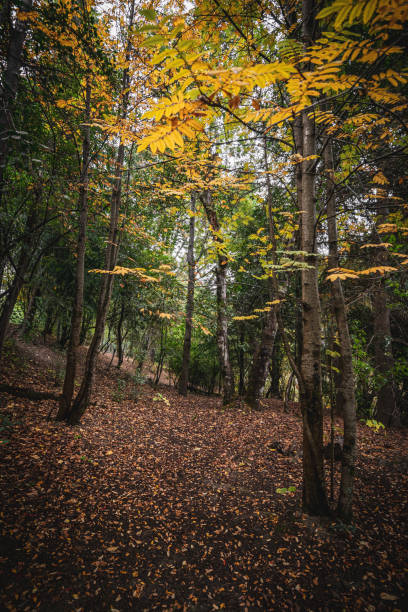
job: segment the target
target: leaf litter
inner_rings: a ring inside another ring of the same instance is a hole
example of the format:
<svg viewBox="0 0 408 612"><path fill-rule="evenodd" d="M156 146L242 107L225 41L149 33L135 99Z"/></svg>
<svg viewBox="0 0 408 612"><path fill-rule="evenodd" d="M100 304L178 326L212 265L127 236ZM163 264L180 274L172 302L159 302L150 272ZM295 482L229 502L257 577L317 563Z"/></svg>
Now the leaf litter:
<svg viewBox="0 0 408 612"><path fill-rule="evenodd" d="M28 400L1 394L1 414L7 416L7 430L0 433L8 442L0 445L2 502L0 542L1 604L6 610L109 610L274 610L407 610L407 441L405 431L375 433L363 424L359 425L359 454L356 471L355 517L352 527L306 517L300 513L302 465L301 454L301 421L295 405L287 415L279 401L266 399L262 411L251 412L241 407L222 409L219 398L195 395L180 397L172 387L143 385L136 401L130 392L118 401L114 399L115 379L124 375L111 368L100 358L92 405L79 426L73 428L45 419L56 402ZM11 354L2 375L7 384L30 386L39 390L56 390L55 372L25 357Z"/></svg>

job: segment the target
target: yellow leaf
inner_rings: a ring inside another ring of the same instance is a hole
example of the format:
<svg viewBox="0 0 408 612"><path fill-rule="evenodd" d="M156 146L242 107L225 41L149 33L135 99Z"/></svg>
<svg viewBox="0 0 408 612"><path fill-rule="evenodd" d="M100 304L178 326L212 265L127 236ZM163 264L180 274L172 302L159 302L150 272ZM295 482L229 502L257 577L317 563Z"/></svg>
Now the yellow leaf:
<svg viewBox="0 0 408 612"><path fill-rule="evenodd" d="M366 5L363 12L363 23L366 24L369 22L375 11L377 6L378 0L369 0Z"/></svg>
<svg viewBox="0 0 408 612"><path fill-rule="evenodd" d="M397 271L397 268L390 266L375 266L358 272L359 275L366 275L376 273L384 274L384 273L392 271Z"/></svg>

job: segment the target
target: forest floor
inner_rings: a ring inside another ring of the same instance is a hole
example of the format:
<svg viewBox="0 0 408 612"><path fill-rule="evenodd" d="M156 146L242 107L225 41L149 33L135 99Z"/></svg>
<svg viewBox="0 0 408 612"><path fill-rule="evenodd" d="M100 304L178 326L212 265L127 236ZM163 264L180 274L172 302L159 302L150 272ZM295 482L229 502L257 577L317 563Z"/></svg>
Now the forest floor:
<svg viewBox="0 0 408 612"><path fill-rule="evenodd" d="M71 428L46 418L56 411L55 400L34 401L0 393L1 439L0 609L59 611L196 610L407 610L407 500L408 444L406 431L375 432L362 423L359 427L359 448L356 472L355 521L349 528L328 520L322 523L300 513L302 464L301 455L301 422L296 405L286 414L280 402L268 399L260 412L250 412L241 406L222 410L219 398L196 395L180 398L172 387L143 385L137 393L127 376L100 358L92 405L78 427ZM64 356L48 347L21 345L8 347L0 382L59 393ZM276 492L294 486L295 492Z"/></svg>

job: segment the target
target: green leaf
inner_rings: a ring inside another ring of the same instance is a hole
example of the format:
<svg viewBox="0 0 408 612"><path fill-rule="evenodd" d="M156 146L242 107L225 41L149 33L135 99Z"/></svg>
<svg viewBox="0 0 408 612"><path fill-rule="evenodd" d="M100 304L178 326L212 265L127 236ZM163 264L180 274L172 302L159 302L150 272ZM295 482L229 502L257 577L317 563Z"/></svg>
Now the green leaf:
<svg viewBox="0 0 408 612"><path fill-rule="evenodd" d="M141 9L140 12L145 18L151 21L155 20L157 17L156 11L153 9L145 8L147 9Z"/></svg>

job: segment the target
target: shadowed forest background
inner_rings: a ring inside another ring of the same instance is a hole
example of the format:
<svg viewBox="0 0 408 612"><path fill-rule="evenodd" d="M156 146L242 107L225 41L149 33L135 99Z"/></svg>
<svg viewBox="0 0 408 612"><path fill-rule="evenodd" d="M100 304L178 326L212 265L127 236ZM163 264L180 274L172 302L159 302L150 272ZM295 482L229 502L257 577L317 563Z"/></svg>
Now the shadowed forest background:
<svg viewBox="0 0 408 612"><path fill-rule="evenodd" d="M408 122L407 3L402 0L265 2L96 0L4 0L0 12L0 452L2 456L1 566L2 604L7 610L215 610L219 609L400 610L406 609L406 533L408 384L408 228L407 171Z"/></svg>

